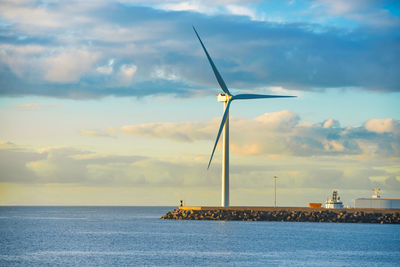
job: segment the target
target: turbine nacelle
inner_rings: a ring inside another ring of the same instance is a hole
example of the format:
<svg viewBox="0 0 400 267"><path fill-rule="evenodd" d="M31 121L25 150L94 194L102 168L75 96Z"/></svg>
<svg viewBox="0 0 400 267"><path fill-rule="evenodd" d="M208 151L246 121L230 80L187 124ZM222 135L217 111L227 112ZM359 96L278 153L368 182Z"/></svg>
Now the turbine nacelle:
<svg viewBox="0 0 400 267"><path fill-rule="evenodd" d="M226 94L222 93L220 94L215 95L217 96L217 101L220 102L227 102L233 97Z"/></svg>

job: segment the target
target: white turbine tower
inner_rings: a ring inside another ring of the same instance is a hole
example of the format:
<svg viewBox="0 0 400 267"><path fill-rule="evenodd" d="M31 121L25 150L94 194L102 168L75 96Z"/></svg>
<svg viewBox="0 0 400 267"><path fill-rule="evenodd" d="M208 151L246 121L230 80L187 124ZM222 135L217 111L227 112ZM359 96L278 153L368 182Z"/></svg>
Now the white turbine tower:
<svg viewBox="0 0 400 267"><path fill-rule="evenodd" d="M220 86L224 93L218 94L217 99L218 102L224 102L224 112L217 136L212 152L208 165L209 169L216 147L223 129L223 136L222 159L222 191L221 206L225 207L229 207L229 108L232 101L235 100L259 99L264 98L280 98L297 97L295 96L269 95L253 94L244 94L232 95L229 91L225 83L212 60L206 49L195 28L193 27L196 35L199 40L202 47L205 53L212 68L216 78Z"/></svg>

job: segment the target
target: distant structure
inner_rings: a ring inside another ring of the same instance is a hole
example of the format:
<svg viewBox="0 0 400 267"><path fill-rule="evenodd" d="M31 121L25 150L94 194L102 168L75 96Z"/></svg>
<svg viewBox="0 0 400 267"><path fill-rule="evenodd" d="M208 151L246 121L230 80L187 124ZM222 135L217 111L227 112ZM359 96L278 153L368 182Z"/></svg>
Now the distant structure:
<svg viewBox="0 0 400 267"><path fill-rule="evenodd" d="M379 192L382 190L378 187L377 186L374 190L374 194L375 193L372 197L373 198L380 198Z"/></svg>
<svg viewBox="0 0 400 267"><path fill-rule="evenodd" d="M309 203L309 208L321 208L322 207L322 203Z"/></svg>
<svg viewBox="0 0 400 267"><path fill-rule="evenodd" d="M211 155L208 165L208 169L209 168L217 145L222 132L223 139L222 148L222 187L221 206L225 207L229 207L229 109L230 105L233 100L246 100L255 99L278 98L289 98L297 96L277 95L246 94L232 95L219 72L216 67L204 45L202 41L195 28L193 26L193 29L198 39L209 62L219 85L223 92L224 93L217 94L217 101L224 103L224 112L214 146Z"/></svg>
<svg viewBox="0 0 400 267"><path fill-rule="evenodd" d="M400 199L390 198L381 198L380 194L378 193L381 191L378 187L374 189L374 195L371 196L371 198L359 198L355 200L355 208L376 208L395 209L399 209L400 207Z"/></svg>
<svg viewBox="0 0 400 267"><path fill-rule="evenodd" d="M332 209L343 209L344 207L342 201L340 201L340 197L338 196L338 192L337 190L333 190L332 197L330 199L328 198L325 203L325 208Z"/></svg>
<svg viewBox="0 0 400 267"><path fill-rule="evenodd" d="M276 179L279 177L275 176L273 177L274 179L274 207L277 207L276 200Z"/></svg>

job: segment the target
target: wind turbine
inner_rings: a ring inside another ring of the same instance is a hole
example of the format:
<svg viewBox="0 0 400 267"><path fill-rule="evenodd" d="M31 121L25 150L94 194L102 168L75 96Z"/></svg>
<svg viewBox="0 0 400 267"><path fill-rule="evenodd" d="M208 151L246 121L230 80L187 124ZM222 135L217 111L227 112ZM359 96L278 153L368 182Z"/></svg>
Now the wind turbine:
<svg viewBox="0 0 400 267"><path fill-rule="evenodd" d="M212 60L194 26L193 27L194 31L206 55L214 73L217 80L223 92L217 95L217 102L224 102L224 112L217 136L211 155L208 165L207 169L209 168L219 139L223 130L222 160L222 191L221 206L225 207L229 207L229 108L232 101L235 100L261 99L266 98L280 98L297 97L295 96L272 95L250 94L244 94L232 95L228 89L225 83L215 65Z"/></svg>

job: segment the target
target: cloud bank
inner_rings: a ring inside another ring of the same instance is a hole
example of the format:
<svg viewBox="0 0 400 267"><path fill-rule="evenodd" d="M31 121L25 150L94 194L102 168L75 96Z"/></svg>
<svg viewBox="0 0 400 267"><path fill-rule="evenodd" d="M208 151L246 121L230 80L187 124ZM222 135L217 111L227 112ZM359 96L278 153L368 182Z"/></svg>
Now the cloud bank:
<svg viewBox="0 0 400 267"><path fill-rule="evenodd" d="M189 161L187 160L177 161L173 159L165 160L140 156L123 156L98 154L91 151L85 151L69 147L48 147L33 151L27 150L12 143L0 142L0 166L2 170L0 177L0 183L48 184L72 184L84 186L157 186L161 187L168 186L208 186L217 184L217 180L212 179L211 175L204 179L206 171L203 165L195 159ZM216 175L215 170L208 173Z"/></svg>
<svg viewBox="0 0 400 267"><path fill-rule="evenodd" d="M400 121L392 118L379 119L373 118L356 127L343 127L336 119L329 119L314 124L302 121L298 114L284 110L279 112L267 113L251 119L231 117L231 186L233 190L257 190L270 186L265 177L279 176L285 178L279 181L281 189L295 190L306 189L330 190L338 187L342 190L367 190L379 185L387 192L396 193L400 188L400 171L398 164L400 157ZM181 157L159 158L136 154L125 156L98 153L70 147L59 146L45 147L34 151L9 142L0 142L0 184L33 184L37 185L60 184L88 187L121 187L144 188L174 188L184 192L189 188L215 190L220 186L220 168L218 155L209 171L206 167L209 155L194 151L183 153ZM211 148L220 119L215 119L211 121L179 123L154 123L124 126L119 129L97 130L82 130L81 135L85 138L108 137L109 131L117 138L120 134L161 139L170 139L180 143L201 142L209 142ZM171 148L171 146L158 146L160 153Z"/></svg>
<svg viewBox="0 0 400 267"><path fill-rule="evenodd" d="M65 185L89 187L104 187L162 188L171 187L182 190L186 188L207 188L215 191L220 185L220 168L214 167L207 171L207 160L203 157L189 157L161 159L138 156L125 156L98 154L92 151L85 151L69 147L47 147L34 151L28 150L15 144L2 142L0 146L0 166L2 170L0 177L0 183L10 184L41 185ZM269 182L264 178L276 175L285 178L278 181L281 189L310 189L314 188L328 190L338 187L350 190L369 190L375 186L381 186L389 191L400 190L400 170L396 167L396 162L387 161L383 162L378 159L339 158L331 156L326 156L312 159L299 157L288 157L284 156L280 159L266 159L260 164L255 163L243 165L233 158L231 169L231 188L258 190L269 186Z"/></svg>
<svg viewBox="0 0 400 267"><path fill-rule="evenodd" d="M215 89L216 83L201 48L196 39L190 25L196 25L204 41L227 83L231 88L246 89L275 86L298 90L321 90L334 87L357 88L384 92L399 91L400 63L398 18L389 12L379 8L375 2L356 1L349 5L342 1L316 1L309 5L308 11L333 16L342 16L358 22L360 26L351 30L320 25L312 20L291 22L273 22L259 18L259 14L252 9L257 2L218 1L205 3L212 11L203 10L204 3L188 6L186 1L174 1L168 6L159 1L102 1L91 2L73 1L2 1L0 7L0 95L40 95L73 98L96 98L110 95L121 96L141 96L161 94L188 95ZM376 31L376 24L366 23L372 15L386 21Z"/></svg>
<svg viewBox="0 0 400 267"><path fill-rule="evenodd" d="M324 155L341 155L376 156L388 158L400 158L400 120L392 119L370 119L361 126L355 127L341 127L339 121L330 119L314 124L307 122L302 122L297 114L285 110L279 112L267 113L252 119L238 118L234 117L230 119L231 149L232 153L243 155L251 155L280 156L287 155L304 157ZM122 126L121 131L129 135L138 136L144 136L152 138L164 138L182 142L192 142L200 140L214 141L220 120L216 119L205 122L165 123L156 123Z"/></svg>

